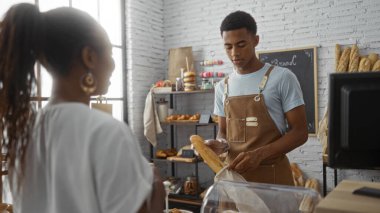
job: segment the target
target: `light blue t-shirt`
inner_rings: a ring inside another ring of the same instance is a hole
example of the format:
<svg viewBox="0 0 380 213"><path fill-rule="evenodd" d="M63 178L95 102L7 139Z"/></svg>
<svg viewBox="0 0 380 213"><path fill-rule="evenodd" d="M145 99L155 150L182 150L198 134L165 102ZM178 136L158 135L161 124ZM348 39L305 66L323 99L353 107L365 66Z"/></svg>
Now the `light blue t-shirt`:
<svg viewBox="0 0 380 213"><path fill-rule="evenodd" d="M263 91L264 100L270 115L282 135L286 132L286 119L284 114L294 108L304 104L301 88L296 76L289 69L281 67L275 66L270 74L266 85ZM236 72L230 73L228 83L229 85L228 90L228 96L238 96L255 94L259 94L259 85L265 74L271 65L266 63L263 68L255 72L243 75ZM224 78L215 87L215 97L214 114L220 116L225 117L224 108Z"/></svg>

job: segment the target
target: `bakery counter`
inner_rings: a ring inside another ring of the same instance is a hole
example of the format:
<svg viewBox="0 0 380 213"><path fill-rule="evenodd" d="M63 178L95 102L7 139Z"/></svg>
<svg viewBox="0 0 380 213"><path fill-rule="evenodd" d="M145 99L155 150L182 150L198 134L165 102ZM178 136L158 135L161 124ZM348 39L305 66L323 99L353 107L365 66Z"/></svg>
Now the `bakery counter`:
<svg viewBox="0 0 380 213"><path fill-rule="evenodd" d="M378 189L380 189L380 183L360 181L344 180L338 184L336 188L332 191L317 205L316 209L316 213L339 213L343 212L348 213L360 213L364 212L369 213L376 213L380 212L380 198L353 194L353 191L363 187L368 187Z"/></svg>

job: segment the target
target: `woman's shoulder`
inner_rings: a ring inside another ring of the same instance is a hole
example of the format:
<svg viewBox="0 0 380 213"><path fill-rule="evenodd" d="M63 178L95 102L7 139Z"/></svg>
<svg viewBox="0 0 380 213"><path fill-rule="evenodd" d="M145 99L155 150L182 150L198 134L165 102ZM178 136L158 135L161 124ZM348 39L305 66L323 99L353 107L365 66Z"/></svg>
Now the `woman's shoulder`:
<svg viewBox="0 0 380 213"><path fill-rule="evenodd" d="M96 109L92 109L88 106L84 104L80 103L62 103L45 107L42 111L49 119L55 122L75 126L81 129L85 129L96 131L103 128L109 129L110 128L114 128L117 126L121 126L124 124L117 120L110 115L106 113Z"/></svg>

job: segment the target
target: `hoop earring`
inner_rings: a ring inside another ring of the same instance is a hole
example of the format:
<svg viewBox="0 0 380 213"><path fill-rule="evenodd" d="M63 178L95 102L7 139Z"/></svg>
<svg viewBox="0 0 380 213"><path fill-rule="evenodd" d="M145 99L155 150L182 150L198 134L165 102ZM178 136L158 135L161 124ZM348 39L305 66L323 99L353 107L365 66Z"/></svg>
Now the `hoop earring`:
<svg viewBox="0 0 380 213"><path fill-rule="evenodd" d="M92 94L95 90L96 90L97 86L96 80L93 75L89 70L88 72L81 77L80 84L82 91L88 95Z"/></svg>

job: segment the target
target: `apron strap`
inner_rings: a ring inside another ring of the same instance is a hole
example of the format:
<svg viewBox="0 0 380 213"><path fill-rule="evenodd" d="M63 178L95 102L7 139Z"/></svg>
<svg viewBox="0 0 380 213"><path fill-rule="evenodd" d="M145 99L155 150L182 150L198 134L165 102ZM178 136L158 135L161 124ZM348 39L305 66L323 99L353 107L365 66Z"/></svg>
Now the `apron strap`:
<svg viewBox="0 0 380 213"><path fill-rule="evenodd" d="M274 67L272 64L265 74L259 85L259 93L256 97L255 95L255 100L258 101L260 100L260 96L266 85L270 74ZM228 97L228 80L229 76L228 76L224 78L225 87L224 88L224 99L225 101Z"/></svg>
<svg viewBox="0 0 380 213"><path fill-rule="evenodd" d="M254 98L255 101L257 102L261 100L261 96L262 92L264 89L266 85L270 74L274 67L272 64L271 66L267 71L264 76L259 85L259 94L257 94Z"/></svg>
<svg viewBox="0 0 380 213"><path fill-rule="evenodd" d="M267 83L267 81L272 70L273 70L274 66L272 65L267 71L264 76L260 83L259 88L259 93L261 94L265 87Z"/></svg>
<svg viewBox="0 0 380 213"><path fill-rule="evenodd" d="M228 97L228 82L229 76L226 76L224 79L225 86L224 89L224 99L225 101Z"/></svg>

